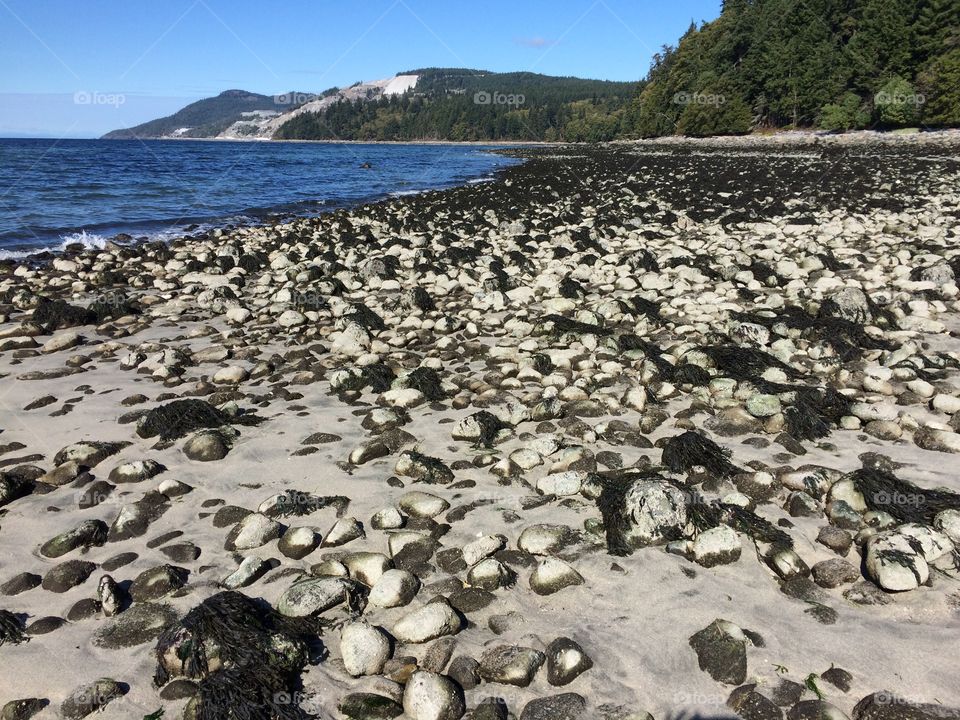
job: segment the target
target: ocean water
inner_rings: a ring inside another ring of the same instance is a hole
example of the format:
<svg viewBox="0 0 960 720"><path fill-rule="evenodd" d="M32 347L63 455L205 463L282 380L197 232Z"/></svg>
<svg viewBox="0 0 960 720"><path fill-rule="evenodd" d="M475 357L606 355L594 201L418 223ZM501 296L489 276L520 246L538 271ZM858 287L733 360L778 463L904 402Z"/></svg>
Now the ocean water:
<svg viewBox="0 0 960 720"><path fill-rule="evenodd" d="M268 215L307 215L385 197L492 179L494 171L518 161L490 153L488 147L456 145L406 145L175 141L137 141L0 139L0 258L20 255L46 248L56 249L74 241L96 246L123 232L136 238L167 239L213 226L256 222Z"/></svg>

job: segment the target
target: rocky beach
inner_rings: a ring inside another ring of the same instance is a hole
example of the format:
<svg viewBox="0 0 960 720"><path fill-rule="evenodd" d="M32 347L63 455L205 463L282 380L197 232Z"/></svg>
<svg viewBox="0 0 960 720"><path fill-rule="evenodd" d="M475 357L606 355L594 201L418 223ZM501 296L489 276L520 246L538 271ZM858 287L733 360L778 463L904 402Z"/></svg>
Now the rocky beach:
<svg viewBox="0 0 960 720"><path fill-rule="evenodd" d="M924 720L960 718L960 686L952 658L960 627L960 132L628 142L504 150L525 160L488 182L406 196L279 224L225 228L163 244L117 245L0 262L0 719L172 719L638 720L682 718Z"/></svg>

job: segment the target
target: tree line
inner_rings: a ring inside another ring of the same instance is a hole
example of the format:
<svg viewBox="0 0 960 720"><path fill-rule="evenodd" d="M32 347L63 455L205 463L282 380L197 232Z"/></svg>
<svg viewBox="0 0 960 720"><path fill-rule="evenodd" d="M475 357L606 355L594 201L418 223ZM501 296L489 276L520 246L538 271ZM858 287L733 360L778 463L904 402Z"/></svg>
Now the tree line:
<svg viewBox="0 0 960 720"><path fill-rule="evenodd" d="M275 136L282 139L407 140L522 140L588 142L678 134L696 136L746 133L764 129L811 128L828 130L960 127L960 0L724 0L720 16L712 22L691 25L675 46L665 46L655 56L646 78L636 84L522 73L491 73L479 70L431 68L402 72L421 76L413 91L370 101L340 101L321 113L298 115L283 125Z"/></svg>

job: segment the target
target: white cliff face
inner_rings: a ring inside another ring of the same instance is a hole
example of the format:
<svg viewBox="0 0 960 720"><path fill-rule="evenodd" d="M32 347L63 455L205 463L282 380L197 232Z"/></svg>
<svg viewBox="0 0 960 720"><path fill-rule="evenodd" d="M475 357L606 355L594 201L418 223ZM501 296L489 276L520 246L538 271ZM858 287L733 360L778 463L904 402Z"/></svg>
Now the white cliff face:
<svg viewBox="0 0 960 720"><path fill-rule="evenodd" d="M419 80L419 75L399 75L394 77L365 82L346 88L340 88L336 93L293 107L287 112L275 113L267 111L258 111L249 113L216 136L219 139L270 139L282 125L291 119L305 113L319 113L339 101L370 101L395 95L400 95L414 88ZM297 98L291 97L291 105L296 104Z"/></svg>

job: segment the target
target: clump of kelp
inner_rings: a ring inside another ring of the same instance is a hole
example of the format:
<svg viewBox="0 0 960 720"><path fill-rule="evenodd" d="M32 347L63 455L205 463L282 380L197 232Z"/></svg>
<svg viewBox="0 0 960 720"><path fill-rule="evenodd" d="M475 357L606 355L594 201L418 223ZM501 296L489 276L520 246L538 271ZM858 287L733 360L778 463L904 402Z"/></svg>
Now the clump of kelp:
<svg viewBox="0 0 960 720"><path fill-rule="evenodd" d="M228 415L206 401L194 398L176 400L152 409L138 422L137 433L142 438L159 436L161 440L171 440L179 438L195 430L221 427L229 424L256 425L264 419L253 414Z"/></svg>
<svg viewBox="0 0 960 720"><path fill-rule="evenodd" d="M936 515L945 510L960 510L960 494L942 489L924 489L908 481L900 479L886 470L874 467L863 467L851 473L847 476L862 495L867 506L872 510L887 512L900 522L911 523L932 524Z"/></svg>
<svg viewBox="0 0 960 720"><path fill-rule="evenodd" d="M297 703L301 672L310 660L311 650L324 626L323 620L315 618L285 618L267 604L233 591L226 591L210 597L191 610L178 624L168 627L159 637L155 650L157 665L154 681L158 688L177 676L197 680L197 692L185 711L185 716L197 720L304 720L313 717Z"/></svg>
<svg viewBox="0 0 960 720"><path fill-rule="evenodd" d="M0 609L0 647L6 643L13 644L18 644L30 640L24 631L24 624L20 616L4 609Z"/></svg>
<svg viewBox="0 0 960 720"><path fill-rule="evenodd" d="M666 439L662 448L662 463L674 473L684 473L700 467L715 477L728 477L742 471L729 461L729 452L708 437L693 431L687 431L679 435Z"/></svg>

